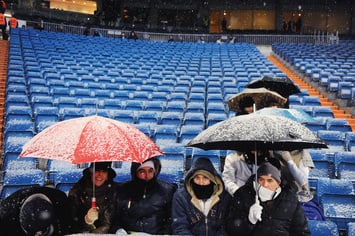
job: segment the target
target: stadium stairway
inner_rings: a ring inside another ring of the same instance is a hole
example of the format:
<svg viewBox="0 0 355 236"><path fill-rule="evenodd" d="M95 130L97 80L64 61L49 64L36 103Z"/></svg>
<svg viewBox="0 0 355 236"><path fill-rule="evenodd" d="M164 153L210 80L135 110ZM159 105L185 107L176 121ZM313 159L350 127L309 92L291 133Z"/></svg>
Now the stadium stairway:
<svg viewBox="0 0 355 236"><path fill-rule="evenodd" d="M4 118L5 100L6 86L6 82L8 63L8 58L9 42L10 41L2 40L0 42L0 146L2 150L3 144L3 134ZM0 158L0 166L2 166L2 162L3 158Z"/></svg>
<svg viewBox="0 0 355 236"><path fill-rule="evenodd" d="M284 65L281 61L276 58L276 57L272 55L267 58L276 66L281 70L290 78L297 84L299 85L301 90L304 89L308 91L310 96L318 96L320 99L322 106L327 106L331 107L332 110L335 117L336 118L343 118L348 120L348 122L352 128L352 131L355 131L355 118L352 118L351 114L346 113L344 110L338 108L338 106L337 106L322 95L314 88L310 85L305 82L298 76Z"/></svg>

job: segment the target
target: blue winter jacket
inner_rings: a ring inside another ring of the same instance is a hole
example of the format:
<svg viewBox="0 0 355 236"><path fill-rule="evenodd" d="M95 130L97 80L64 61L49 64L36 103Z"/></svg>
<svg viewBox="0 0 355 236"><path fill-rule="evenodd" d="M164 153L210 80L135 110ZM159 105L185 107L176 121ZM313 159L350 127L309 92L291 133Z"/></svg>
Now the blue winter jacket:
<svg viewBox="0 0 355 236"><path fill-rule="evenodd" d="M190 170L186 175L184 187L174 194L172 213L173 222L172 223L173 235L190 235L203 236L201 235L209 236L226 235L223 225L224 216L230 200L231 198L229 194L225 191L223 182L220 176L215 169L209 159L205 158L199 158L192 166ZM205 170L211 173L215 178L211 181L215 183L215 187L214 192L211 198L211 202L210 209L206 217L202 210L199 202L194 193L191 186L191 181L196 170Z"/></svg>

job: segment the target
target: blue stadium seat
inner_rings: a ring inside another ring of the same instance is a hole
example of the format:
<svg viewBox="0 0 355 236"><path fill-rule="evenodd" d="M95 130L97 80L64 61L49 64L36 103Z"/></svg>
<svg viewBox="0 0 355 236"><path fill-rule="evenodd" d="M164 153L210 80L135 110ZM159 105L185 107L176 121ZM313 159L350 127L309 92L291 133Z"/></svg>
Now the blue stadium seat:
<svg viewBox="0 0 355 236"><path fill-rule="evenodd" d="M114 181L121 183L129 181L132 177L131 176L131 171L130 173L131 167L131 162L114 162L113 165L113 169L114 169L116 173L116 177L115 177Z"/></svg>
<svg viewBox="0 0 355 236"><path fill-rule="evenodd" d="M222 113L211 113L207 115L206 126L207 127L211 126L219 122L226 120L228 118L227 115L228 114Z"/></svg>
<svg viewBox="0 0 355 236"><path fill-rule="evenodd" d="M73 169L62 171L58 171L54 176L54 184L55 188L60 190L67 194L67 196L69 191L73 186L74 184L78 182L79 179L83 176L82 169L78 169Z"/></svg>
<svg viewBox="0 0 355 236"><path fill-rule="evenodd" d="M355 235L355 222L349 222L347 223L346 236L351 236Z"/></svg>
<svg viewBox="0 0 355 236"><path fill-rule="evenodd" d="M324 130L319 130L318 132L317 130L317 135L324 141L325 141L328 146L328 148L334 151L345 151L346 145L344 132L340 131Z"/></svg>
<svg viewBox="0 0 355 236"><path fill-rule="evenodd" d="M205 106L203 105L204 103L201 104L200 102L188 102L186 108L186 113L199 113L204 114L205 112Z"/></svg>
<svg viewBox="0 0 355 236"><path fill-rule="evenodd" d="M354 209L355 196L352 181L344 179L339 179L319 178L317 184L317 196L320 203L324 210L324 214L327 220L334 221L337 225L339 230L346 230L347 224L349 222L354 222L355 217L353 213L355 211L349 209Z"/></svg>
<svg viewBox="0 0 355 236"><path fill-rule="evenodd" d="M328 119L326 122L327 131L328 130L333 130L345 132L351 132L352 130L352 129L347 120L348 119L335 118L333 119Z"/></svg>
<svg viewBox="0 0 355 236"><path fill-rule="evenodd" d="M198 126L204 127L205 121L204 114L202 113L200 113L186 112L183 118L182 124L185 125L200 125Z"/></svg>
<svg viewBox="0 0 355 236"><path fill-rule="evenodd" d="M200 133L203 131L203 126L199 125L183 125L180 130L179 137L179 143L185 144L185 145L194 138Z"/></svg>
<svg viewBox="0 0 355 236"><path fill-rule="evenodd" d="M336 174L337 178L342 179L347 179L352 181L355 187L355 153L353 152L347 152L343 151L345 152L336 152L334 157L335 161L335 166Z"/></svg>
<svg viewBox="0 0 355 236"><path fill-rule="evenodd" d="M137 111L136 114L136 122L139 124L151 124L155 125L160 123L161 112L154 111L148 110L146 111Z"/></svg>
<svg viewBox="0 0 355 236"><path fill-rule="evenodd" d="M346 150L347 151L354 152L355 150L355 132L346 132L345 134Z"/></svg>
<svg viewBox="0 0 355 236"><path fill-rule="evenodd" d="M3 199L7 197L17 190L34 186L44 186L45 182L45 176L43 171L38 169L32 169L24 170L14 169L12 170L6 170L4 175L3 186L1 193L1 199Z"/></svg>
<svg viewBox="0 0 355 236"><path fill-rule="evenodd" d="M153 139L158 146L164 146L173 144L177 143L178 133L178 126L169 124L170 125L166 125L160 124L162 125L156 125L154 128L154 130Z"/></svg>
<svg viewBox="0 0 355 236"><path fill-rule="evenodd" d="M161 112L165 110L166 105L166 101L164 100L157 100L159 101L154 100L152 101L146 101L145 104L145 110L150 111L156 111Z"/></svg>
<svg viewBox="0 0 355 236"><path fill-rule="evenodd" d="M13 119L20 120L32 120L33 116L31 107L30 106L18 105L12 105L7 108L5 112L5 118L6 122Z"/></svg>
<svg viewBox="0 0 355 236"><path fill-rule="evenodd" d="M168 124L180 126L182 123L183 118L183 114L179 112L174 112L164 111L166 112L162 112L160 116L160 122L161 124L170 125Z"/></svg>
<svg viewBox="0 0 355 236"><path fill-rule="evenodd" d="M59 109L64 108L74 108L79 106L79 99L75 97L68 97L62 96L64 97L58 97L53 100L53 105L58 107Z"/></svg>
<svg viewBox="0 0 355 236"><path fill-rule="evenodd" d="M37 132L39 132L53 124L58 122L59 120L59 109L56 107L38 107L34 110L35 122Z"/></svg>
<svg viewBox="0 0 355 236"><path fill-rule="evenodd" d="M134 124L136 120L135 113L131 110L118 110L114 112L113 120L114 119L123 122L131 124Z"/></svg>
<svg viewBox="0 0 355 236"><path fill-rule="evenodd" d="M167 102L167 103L165 111L168 112L178 112L183 113L185 110L185 101L171 101Z"/></svg>
<svg viewBox="0 0 355 236"><path fill-rule="evenodd" d="M85 115L85 109L83 108L71 107L67 107L65 108L59 109L59 120L67 120L75 118L84 117Z"/></svg>
<svg viewBox="0 0 355 236"><path fill-rule="evenodd" d="M125 110L136 111L140 111L145 109L145 105L144 101L140 100L127 100L125 103L124 108Z"/></svg>
<svg viewBox="0 0 355 236"><path fill-rule="evenodd" d="M314 106L312 110L312 116L315 117L321 117L334 118L334 114L331 108L332 107L326 106Z"/></svg>
<svg viewBox="0 0 355 236"><path fill-rule="evenodd" d="M184 176L185 166L185 151L183 146L181 145L171 145L167 146L163 146L162 151L165 154L159 157L160 161L161 161L162 167L159 177L160 178L166 181L171 183L175 183L179 185L182 181Z"/></svg>
<svg viewBox="0 0 355 236"><path fill-rule="evenodd" d="M336 224L332 221L324 221L312 220L308 220L308 223L310 231L312 236L339 236L338 228Z"/></svg>
<svg viewBox="0 0 355 236"><path fill-rule="evenodd" d="M315 167L310 171L308 179L309 181L309 186L312 188L316 189L317 185L317 180L320 178L335 178L335 161L334 154L330 153L326 152L328 151L322 150L310 149L309 152L312 158Z"/></svg>

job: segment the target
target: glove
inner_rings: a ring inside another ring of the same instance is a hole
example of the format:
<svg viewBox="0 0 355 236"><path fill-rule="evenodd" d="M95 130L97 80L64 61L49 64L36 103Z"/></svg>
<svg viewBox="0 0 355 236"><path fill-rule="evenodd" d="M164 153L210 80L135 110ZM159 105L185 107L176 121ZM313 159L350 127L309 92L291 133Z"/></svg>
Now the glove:
<svg viewBox="0 0 355 236"><path fill-rule="evenodd" d="M117 230L115 234L118 235L128 235L128 233L122 228L121 228Z"/></svg>
<svg viewBox="0 0 355 236"><path fill-rule="evenodd" d="M281 156L283 160L285 160L287 162L293 160L291 155L289 151L275 151L275 153Z"/></svg>
<svg viewBox="0 0 355 236"><path fill-rule="evenodd" d="M250 206L248 218L249 220L252 224L256 224L257 220L262 221L261 216L263 207L258 203L253 204L251 207Z"/></svg>
<svg viewBox="0 0 355 236"><path fill-rule="evenodd" d="M85 220L86 224L92 225L98 218L98 209L96 208L90 208L85 216Z"/></svg>

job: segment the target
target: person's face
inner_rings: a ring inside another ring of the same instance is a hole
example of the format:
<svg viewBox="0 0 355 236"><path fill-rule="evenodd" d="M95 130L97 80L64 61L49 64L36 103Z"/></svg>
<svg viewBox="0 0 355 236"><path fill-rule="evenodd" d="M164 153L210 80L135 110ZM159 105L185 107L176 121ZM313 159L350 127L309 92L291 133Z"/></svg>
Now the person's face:
<svg viewBox="0 0 355 236"><path fill-rule="evenodd" d="M144 167L140 169L137 172L137 176L139 179L148 181L152 179L153 179L153 178L155 174L155 172L153 168L149 167Z"/></svg>
<svg viewBox="0 0 355 236"><path fill-rule="evenodd" d="M103 185L108 179L108 172L106 171L100 170L96 170L93 177L93 181L95 185L95 186L99 187Z"/></svg>
<svg viewBox="0 0 355 236"><path fill-rule="evenodd" d="M253 106L248 106L250 107L245 107L244 110L247 114L253 113Z"/></svg>
<svg viewBox="0 0 355 236"><path fill-rule="evenodd" d="M193 178L194 183L198 185L205 186L210 184L211 183L210 179L204 176L204 175L199 174L197 175Z"/></svg>
<svg viewBox="0 0 355 236"><path fill-rule="evenodd" d="M274 191L278 188L280 184L275 179L271 177L266 175L263 175L258 177L258 181L259 185L263 186L263 187L268 189L272 191Z"/></svg>

